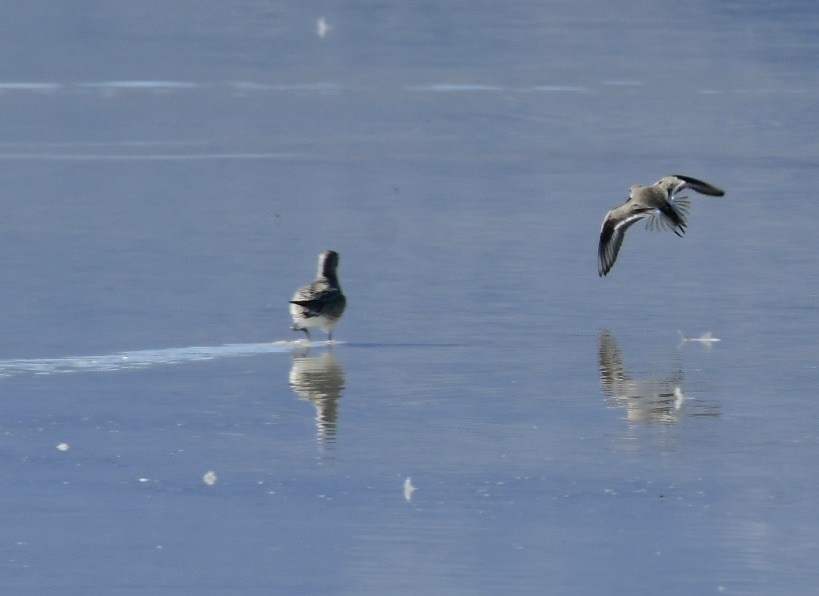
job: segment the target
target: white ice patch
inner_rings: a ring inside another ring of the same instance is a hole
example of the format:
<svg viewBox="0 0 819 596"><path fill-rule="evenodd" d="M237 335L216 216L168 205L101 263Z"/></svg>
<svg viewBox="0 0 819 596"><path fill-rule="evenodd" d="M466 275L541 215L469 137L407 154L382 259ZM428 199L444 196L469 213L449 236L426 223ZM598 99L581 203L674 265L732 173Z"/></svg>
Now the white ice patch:
<svg viewBox="0 0 819 596"><path fill-rule="evenodd" d="M35 359L18 359L0 360L0 378L27 373L46 375L60 373L85 372L100 372L153 367L159 365L181 364L222 358L248 356L270 353L289 353L296 347L327 345L324 341L311 342L301 341L279 341L264 343L227 344L218 346L201 346L140 350L123 352L106 355Z"/></svg>

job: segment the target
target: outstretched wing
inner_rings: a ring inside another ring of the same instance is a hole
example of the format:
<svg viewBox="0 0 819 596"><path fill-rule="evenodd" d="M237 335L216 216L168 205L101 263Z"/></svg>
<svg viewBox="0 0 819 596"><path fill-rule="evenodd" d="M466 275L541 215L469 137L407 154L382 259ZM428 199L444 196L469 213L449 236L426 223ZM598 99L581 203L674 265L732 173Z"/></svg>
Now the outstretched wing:
<svg viewBox="0 0 819 596"><path fill-rule="evenodd" d="M649 216L649 211L639 211L622 214L624 205L609 212L603 222L600 235L598 250L598 272L600 277L605 276L612 268L622 245L627 229L639 220Z"/></svg>
<svg viewBox="0 0 819 596"><path fill-rule="evenodd" d="M701 180L692 177L676 174L672 175L685 182L687 186L699 193L712 196L724 196L725 192L721 189Z"/></svg>

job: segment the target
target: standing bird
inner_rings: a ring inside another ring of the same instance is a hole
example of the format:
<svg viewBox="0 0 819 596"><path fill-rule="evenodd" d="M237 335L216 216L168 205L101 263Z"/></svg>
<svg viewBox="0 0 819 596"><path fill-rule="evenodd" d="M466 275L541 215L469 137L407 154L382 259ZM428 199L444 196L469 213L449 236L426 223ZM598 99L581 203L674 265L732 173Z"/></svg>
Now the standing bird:
<svg viewBox="0 0 819 596"><path fill-rule="evenodd" d="M636 185L631 186L629 200L609 211L602 224L598 250L598 268L599 276L605 276L613 266L623 242L626 230L640 219L648 218L647 229L669 229L681 238L684 234L687 225L686 218L689 208L688 196L678 196L683 189L690 188L699 193L714 196L724 196L724 191L710 184L697 179L681 175L670 175L662 178L650 186Z"/></svg>
<svg viewBox="0 0 819 596"><path fill-rule="evenodd" d="M337 275L337 269L339 262L339 256L337 252L329 250L319 254L317 278L313 282L298 289L290 301L290 311L293 323L292 331L304 331L310 341L310 327L318 327L323 331L328 333L328 340L332 342L332 329L337 324L345 309L346 299L340 288Z"/></svg>

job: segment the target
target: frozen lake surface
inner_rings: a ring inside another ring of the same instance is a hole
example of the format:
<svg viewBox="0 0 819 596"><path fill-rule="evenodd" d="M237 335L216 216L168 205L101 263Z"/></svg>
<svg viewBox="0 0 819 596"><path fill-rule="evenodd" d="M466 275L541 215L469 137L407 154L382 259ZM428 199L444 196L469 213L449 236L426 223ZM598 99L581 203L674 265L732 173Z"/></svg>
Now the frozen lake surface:
<svg viewBox="0 0 819 596"><path fill-rule="evenodd" d="M0 287L1 498L0 584L7 593L253 593L812 594L819 583L818 383L819 273L814 192L819 184L819 14L813 1L762 5L715 2L606 3L536 2L349 3L342 9L325 2L144 3L108 2L3 7L0 43L7 60L0 84L2 197ZM610 276L597 278L596 251L602 217L637 183L647 184L670 172L699 177L728 191L723 199L692 194L688 232L683 239L633 226ZM317 254L330 247L341 253L340 280L349 303L332 345L300 342L290 330L287 302L295 289L313 279ZM719 342L680 341L710 332Z"/></svg>

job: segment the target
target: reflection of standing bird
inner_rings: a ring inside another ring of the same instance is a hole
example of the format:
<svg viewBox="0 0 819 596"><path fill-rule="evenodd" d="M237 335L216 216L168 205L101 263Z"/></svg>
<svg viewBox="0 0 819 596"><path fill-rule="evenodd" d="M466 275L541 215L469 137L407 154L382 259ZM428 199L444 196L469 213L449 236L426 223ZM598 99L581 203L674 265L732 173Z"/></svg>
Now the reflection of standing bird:
<svg viewBox="0 0 819 596"><path fill-rule="evenodd" d="M598 251L598 272L601 277L606 275L613 266L623 242L626 230L640 219L648 218L647 227L651 229L670 229L681 238L685 232L689 204L686 196L677 196L683 189L690 188L702 194L714 196L724 196L724 191L698 179L680 175L670 175L662 178L650 186L634 185L630 188L629 200L608 212L601 227Z"/></svg>
<svg viewBox="0 0 819 596"><path fill-rule="evenodd" d="M290 387L299 398L312 402L316 409L317 434L319 442L332 441L335 437L338 412L338 400L344 387L345 379L343 370L337 359L328 350L317 357L308 357L306 350L300 354L294 353L292 366L289 376Z"/></svg>
<svg viewBox="0 0 819 596"><path fill-rule="evenodd" d="M311 284L304 286L297 290L290 302L290 311L293 322L292 331L304 331L309 341L310 337L309 327L317 327L328 333L328 340L332 341L332 330L343 314L346 304L346 299L340 288L337 275L337 269L339 262L339 256L337 252L329 250L319 254L317 278Z"/></svg>

